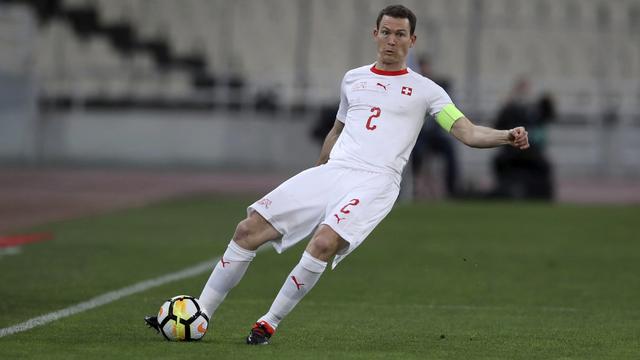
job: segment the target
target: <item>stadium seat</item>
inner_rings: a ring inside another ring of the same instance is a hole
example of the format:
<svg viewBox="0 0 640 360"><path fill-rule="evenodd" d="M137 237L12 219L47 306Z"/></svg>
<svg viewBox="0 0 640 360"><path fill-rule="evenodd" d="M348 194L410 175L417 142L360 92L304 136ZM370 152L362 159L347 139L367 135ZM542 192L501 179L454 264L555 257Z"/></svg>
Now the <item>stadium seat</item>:
<svg viewBox="0 0 640 360"><path fill-rule="evenodd" d="M192 94L211 91L212 86L225 86L232 75L245 78L247 97L271 88L285 105L306 100L319 103L337 100L339 82L345 70L374 60L371 53L375 46L369 38L376 14L387 1L314 1L306 3L308 13L288 0L257 1L195 0L62 0L59 8L51 11L52 19L37 30L35 65L36 74L48 92L67 91L60 83L79 89L76 94L102 92L101 80L110 72L119 72L111 91L123 88L123 95L183 97L187 90ZM498 100L506 93L513 78L523 74L534 75L536 82L545 85L561 99L562 106L584 113L602 95L588 89L598 88L602 75L617 83L640 76L640 49L636 38L640 6L632 2L621 6L606 2L558 1L484 0L484 11L477 13L473 1L409 0L406 4L414 9L419 18L416 53L431 52L437 73L451 78L454 90L464 98L471 90L481 99L483 110L494 109ZM482 16L477 55L470 52L472 16ZM633 108L637 102L637 84L619 96L620 105L625 109ZM96 25L73 23L73 17L83 12L96 19ZM156 87L166 78L172 79L165 93ZM605 37L599 27L605 21L612 26ZM604 63L601 56L603 51L614 55ZM476 69L469 64L468 58L477 58ZM466 82L478 78L473 90ZM309 31L299 31L306 25Z"/></svg>

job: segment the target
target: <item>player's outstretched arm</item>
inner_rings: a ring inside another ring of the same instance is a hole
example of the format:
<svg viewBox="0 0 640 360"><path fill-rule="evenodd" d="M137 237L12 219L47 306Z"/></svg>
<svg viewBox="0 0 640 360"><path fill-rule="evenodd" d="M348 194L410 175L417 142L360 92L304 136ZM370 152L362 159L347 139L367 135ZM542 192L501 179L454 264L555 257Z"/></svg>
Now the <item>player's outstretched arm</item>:
<svg viewBox="0 0 640 360"><path fill-rule="evenodd" d="M344 123L336 119L332 128L329 132L325 138L318 161L317 160L316 166L324 164L329 160L329 156L332 149L334 145L342 131L344 127Z"/></svg>
<svg viewBox="0 0 640 360"><path fill-rule="evenodd" d="M468 146L478 148L487 148L496 147L502 145L510 145L522 150L529 148L528 133L524 127L518 127L508 130L499 130L474 124L464 116L455 121L451 129L451 134Z"/></svg>

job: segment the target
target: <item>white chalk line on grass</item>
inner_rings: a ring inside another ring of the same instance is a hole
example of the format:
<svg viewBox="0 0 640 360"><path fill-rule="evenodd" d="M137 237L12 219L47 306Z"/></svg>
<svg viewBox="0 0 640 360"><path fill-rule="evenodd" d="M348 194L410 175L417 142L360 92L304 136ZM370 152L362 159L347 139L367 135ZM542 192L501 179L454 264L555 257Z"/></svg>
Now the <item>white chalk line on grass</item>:
<svg viewBox="0 0 640 360"><path fill-rule="evenodd" d="M123 288L100 295L84 302L79 303L66 308L36 317L10 327L0 329L0 338L6 336L29 330L36 327L73 315L105 305L125 297L156 287L175 281L180 280L199 275L208 271L212 271L214 265L220 259L219 257L214 259L203 262L183 270L140 282Z"/></svg>
<svg viewBox="0 0 640 360"><path fill-rule="evenodd" d="M10 246L12 247L0 248L0 258L2 258L4 256L8 256L17 255L21 253L22 251L20 246Z"/></svg>

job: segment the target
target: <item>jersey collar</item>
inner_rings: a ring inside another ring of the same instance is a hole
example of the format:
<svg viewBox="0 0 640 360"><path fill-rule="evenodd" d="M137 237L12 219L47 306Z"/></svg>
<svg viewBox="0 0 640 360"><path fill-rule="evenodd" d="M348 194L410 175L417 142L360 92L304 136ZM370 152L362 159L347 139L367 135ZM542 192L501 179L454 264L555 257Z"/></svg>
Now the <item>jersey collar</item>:
<svg viewBox="0 0 640 360"><path fill-rule="evenodd" d="M389 76L396 76L403 75L408 73L408 69L407 68L401 69L403 70L392 71L388 71L377 69L374 64L370 69L373 73L380 75Z"/></svg>

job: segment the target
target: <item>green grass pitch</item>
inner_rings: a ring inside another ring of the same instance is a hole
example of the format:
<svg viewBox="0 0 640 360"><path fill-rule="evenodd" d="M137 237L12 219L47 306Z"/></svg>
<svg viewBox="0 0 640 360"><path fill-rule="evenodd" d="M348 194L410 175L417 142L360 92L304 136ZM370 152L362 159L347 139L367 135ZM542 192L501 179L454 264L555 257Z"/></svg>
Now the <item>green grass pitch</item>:
<svg viewBox="0 0 640 360"><path fill-rule="evenodd" d="M640 359L640 207L585 207L553 205L479 202L399 205L359 249L332 271L328 270L314 289L283 322L269 347L249 347L242 342L252 322L266 311L286 276L301 256L302 244L279 256L272 249L260 253L241 282L219 309L204 340L196 343L168 343L143 325L143 315L155 312L165 298L184 293L198 296L208 273L148 290L97 308L23 332L0 338L0 359L125 359L231 358L318 359ZM28 231L52 231L56 239L23 247L21 254L0 256L0 328L5 328L43 314L58 310L134 283L180 270L222 253L251 198L211 197L178 200L109 214L50 224Z"/></svg>

